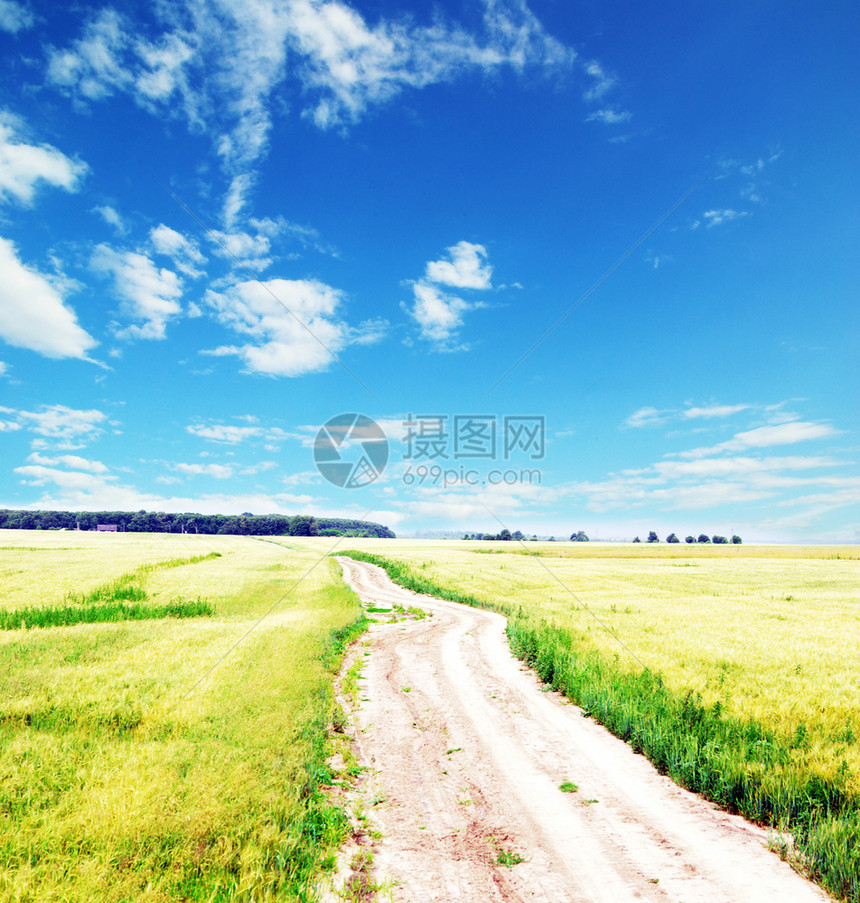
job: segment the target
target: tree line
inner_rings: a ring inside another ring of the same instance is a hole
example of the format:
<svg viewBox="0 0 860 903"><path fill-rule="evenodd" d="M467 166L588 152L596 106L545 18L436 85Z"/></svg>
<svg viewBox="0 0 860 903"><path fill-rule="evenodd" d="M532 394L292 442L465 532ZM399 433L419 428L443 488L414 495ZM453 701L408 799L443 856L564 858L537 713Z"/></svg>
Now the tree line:
<svg viewBox="0 0 860 903"><path fill-rule="evenodd" d="M702 533L697 536L689 535L683 540L688 544L692 544L696 543L703 544L742 544L742 538L736 534L732 535L731 539L716 534L710 537L706 534ZM647 540L648 543L656 543L660 542L658 535L655 531L650 531ZM670 533L666 538L666 543L680 543L681 541L675 533ZM641 543L639 536L635 536L633 543Z"/></svg>
<svg viewBox="0 0 860 903"><path fill-rule="evenodd" d="M96 530L99 524L116 526L119 532L182 533L244 535L338 536L395 538L395 534L386 526L372 522L349 519L317 517L310 515L255 515L249 512L238 515L207 515L195 513L174 514L165 512L93 511L77 512L0 509L0 529Z"/></svg>
<svg viewBox="0 0 860 903"><path fill-rule="evenodd" d="M497 534L489 533L464 533L463 538L465 540L502 541L538 541L537 535L533 535L529 538L519 530L512 532L508 529L504 529ZM578 531L570 535L570 541L584 541L588 543L589 539L584 531ZM548 541L555 541L555 537L550 537Z"/></svg>

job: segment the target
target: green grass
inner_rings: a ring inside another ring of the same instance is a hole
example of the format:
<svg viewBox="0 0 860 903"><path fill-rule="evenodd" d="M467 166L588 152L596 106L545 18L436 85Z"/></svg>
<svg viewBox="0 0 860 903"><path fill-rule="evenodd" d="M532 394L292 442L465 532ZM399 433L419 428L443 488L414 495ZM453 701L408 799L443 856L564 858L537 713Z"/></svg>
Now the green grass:
<svg viewBox="0 0 860 903"><path fill-rule="evenodd" d="M798 726L786 733L744 714L714 693L707 702L700 691L668 683L656 665L642 667L638 649L623 659L618 647L634 643L641 649L639 634L624 632L617 619L626 615L619 605L600 607L606 635L598 643L588 634L599 632L597 624L589 624L585 589L572 596L543 573L517 571L507 574L508 593L500 592L505 583L500 577L464 566L457 572L455 554L417 564L352 550L343 554L382 566L396 582L412 590L471 605L493 608L509 616L507 631L512 651L535 670L546 685L562 692L680 784L758 823L793 833L799 862L824 887L846 900L860 902L860 800L847 756L856 750L856 738L850 717L842 732L817 738L818 759L809 756L810 731ZM674 620L686 604L687 614L675 627L707 646L714 626L690 616L690 602L670 597L678 578L661 574L656 582L639 555L627 581L619 577L620 566L604 562L605 578L635 591L637 581L656 592ZM668 670L679 655L693 660L692 647L677 643L674 633L664 657ZM816 566L808 569L821 588L828 586L827 575ZM751 630L748 612L745 636L753 656L758 638ZM446 569L455 575L453 583L438 584L435 576ZM732 576L716 569L722 587L731 584ZM554 592L563 604L545 605L542 600ZM741 580L737 554L732 563L735 583ZM717 636L713 656L726 660ZM812 598L817 590L809 578L805 592ZM647 625L652 635L659 621L651 617ZM762 673L755 691L771 677ZM825 687L814 700L821 707ZM816 632L824 628L823 618L817 619ZM646 656L659 664L660 657L652 653ZM767 570L767 562L755 566Z"/></svg>
<svg viewBox="0 0 860 903"><path fill-rule="evenodd" d="M24 629L137 620L210 616L214 613L214 607L203 599L191 600L174 599L164 604L146 605L141 603L149 597L143 584L147 576L155 571L185 566L222 557L220 552L168 560L141 566L131 573L125 574L88 592L80 594L68 593L64 605L39 605L13 610L0 610L0 630Z"/></svg>
<svg viewBox="0 0 860 903"><path fill-rule="evenodd" d="M8 612L0 611L0 630L39 628L136 620L150 620L166 618L189 618L214 615L214 607L209 603L199 599L186 601L180 599L163 605L129 604L113 602L83 606L36 607Z"/></svg>
<svg viewBox="0 0 860 903"><path fill-rule="evenodd" d="M5 552L0 565L16 572L10 591L17 604L10 605L0 583L0 610L21 610L18 587L27 585L32 608L61 606L71 590L87 602L76 606L83 612L106 604L98 587L143 585L148 595L144 607L166 606L176 597L208 599L217 612L204 619L125 620L0 633L0 899L22 901L60 900L141 901L315 900L320 877L351 829L344 810L327 797L326 786L337 779L330 766L329 726L336 718L332 687L345 647L365 626L358 599L344 586L338 569L309 550L290 551L243 537L134 536L80 537L63 534L63 544L76 543L74 561L61 549L27 557ZM69 574L85 587L74 590ZM39 544L60 539L39 535Z"/></svg>

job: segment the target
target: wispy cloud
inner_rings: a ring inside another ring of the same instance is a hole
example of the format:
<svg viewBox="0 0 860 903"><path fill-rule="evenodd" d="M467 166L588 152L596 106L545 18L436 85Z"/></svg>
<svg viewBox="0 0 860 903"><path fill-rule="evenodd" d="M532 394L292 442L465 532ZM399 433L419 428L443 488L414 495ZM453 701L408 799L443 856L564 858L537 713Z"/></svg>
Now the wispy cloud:
<svg viewBox="0 0 860 903"><path fill-rule="evenodd" d="M385 323L370 320L359 327L351 327L339 313L345 299L342 292L319 281L273 279L266 282L248 281L238 283L221 292L207 291L206 301L220 322L241 336L253 340L240 345L226 345L204 352L217 356L234 355L242 358L247 372L292 377L326 369L338 353L351 344L364 344L381 339L385 331Z"/></svg>
<svg viewBox="0 0 860 903"><path fill-rule="evenodd" d="M35 18L29 7L14 0L0 0L0 29L10 32L14 34L33 26Z"/></svg>
<svg viewBox="0 0 860 903"><path fill-rule="evenodd" d="M486 291L492 288L492 267L489 263L486 249L483 245L462 241L447 249L447 257L426 264L424 277L413 284L413 301L411 305L402 304L403 308L419 326L421 338L432 343L438 351L464 350L469 346L458 341L458 334L464 323L463 313L484 306L483 302L476 300L467 301L447 290L453 288L475 291Z"/></svg>
<svg viewBox="0 0 860 903"><path fill-rule="evenodd" d="M703 217L707 228L742 219L750 215L748 211L739 211L729 208L723 209L712 209L704 212Z"/></svg>
<svg viewBox="0 0 860 903"><path fill-rule="evenodd" d="M668 410L662 410L649 406L641 408L632 414L624 421L624 425L631 428L636 428L661 425L671 418L675 412Z"/></svg>
<svg viewBox="0 0 860 903"><path fill-rule="evenodd" d="M188 475L197 476L209 476L218 479L231 479L236 471L231 466L214 463L210 464L188 463L175 463L169 466L174 470Z"/></svg>
<svg viewBox="0 0 860 903"><path fill-rule="evenodd" d="M102 462L88 459L75 455L63 455L52 457L43 456L36 452L27 457L28 463L50 467L63 466L72 469L97 474L107 473L108 469Z"/></svg>
<svg viewBox="0 0 860 903"><path fill-rule="evenodd" d="M599 101L613 88L618 84L617 76L607 73L603 66L597 60L592 60L584 64L585 73L593 80L590 85L583 94L583 99L588 102Z"/></svg>
<svg viewBox="0 0 860 903"><path fill-rule="evenodd" d="M43 405L38 411L31 411L0 408L0 413L13 416L11 423L15 424L15 428L23 428L39 437L32 441L32 447L40 451L47 449L58 450L76 450L99 437L107 420L107 415L96 409L83 410L70 408L63 405ZM44 465L46 461L42 460L36 463Z"/></svg>
<svg viewBox="0 0 860 903"><path fill-rule="evenodd" d="M523 0L484 0L480 26L473 32L438 15L431 26L418 25L406 17L371 21L340 0L250 0L203 5L189 1L155 6L158 21L153 34L140 34L116 9L102 9L88 20L79 36L63 48L48 49L48 78L53 84L87 103L99 101L117 92L128 92L143 109L184 116L192 129L204 127L216 135L215 148L229 182L224 205L224 223L232 229L255 183L255 165L268 151L273 102L285 81L298 83L304 102L302 113L322 129L344 128L360 120L370 107L389 102L400 93L454 80L471 71L491 73L504 68L550 72L568 71L576 53L550 36Z"/></svg>
<svg viewBox="0 0 860 903"><path fill-rule="evenodd" d="M697 458L725 452L738 452L753 448L763 448L795 444L801 442L837 436L839 432L829 424L797 420L773 425L763 426L737 433L732 439L713 446L693 449L679 453L680 458Z"/></svg>
<svg viewBox="0 0 860 903"><path fill-rule="evenodd" d="M680 412L681 416L687 419L695 419L704 418L708 419L728 417L749 409L751 407L745 404L731 405L718 405L714 404L700 407L691 407L684 409Z"/></svg>
<svg viewBox="0 0 860 903"><path fill-rule="evenodd" d="M158 268L147 255L131 251L118 251L102 243L95 250L92 256L91 265L94 271L112 278L116 294L120 301L120 312L136 322L116 330L116 337L134 339L165 339L167 322L181 314L182 281L176 273L166 268Z"/></svg>
<svg viewBox="0 0 860 903"><path fill-rule="evenodd" d="M101 205L92 208L92 212L100 216L103 221L109 225L121 236L127 234L128 230L128 226L119 213L115 208L109 205Z"/></svg>
<svg viewBox="0 0 860 903"><path fill-rule="evenodd" d="M178 270L191 278L198 278L205 274L200 268L206 261L196 242L184 235L163 224L151 229L149 238L151 245L157 253L169 257Z"/></svg>
<svg viewBox="0 0 860 903"><path fill-rule="evenodd" d="M609 125L614 125L629 121L633 117L629 111L616 108L606 107L596 111L586 117L586 121L599 121Z"/></svg>
<svg viewBox="0 0 860 903"><path fill-rule="evenodd" d="M85 163L70 158L53 146L45 144L31 144L17 138L26 130L23 120L6 111L0 111L0 201L16 200L24 204L30 204L33 200L36 188L40 183L75 192L88 168Z"/></svg>
<svg viewBox="0 0 860 903"><path fill-rule="evenodd" d="M17 247L9 240L0 237L0 337L11 345L31 350L50 358L74 358L89 360L88 353L98 342L79 325L76 314L67 304L63 294L63 280L43 273L19 260Z"/></svg>
<svg viewBox="0 0 860 903"><path fill-rule="evenodd" d="M262 436L264 432L262 428L249 426L243 427L226 424L194 424L186 427L187 432L210 441L229 444L237 444L249 438Z"/></svg>

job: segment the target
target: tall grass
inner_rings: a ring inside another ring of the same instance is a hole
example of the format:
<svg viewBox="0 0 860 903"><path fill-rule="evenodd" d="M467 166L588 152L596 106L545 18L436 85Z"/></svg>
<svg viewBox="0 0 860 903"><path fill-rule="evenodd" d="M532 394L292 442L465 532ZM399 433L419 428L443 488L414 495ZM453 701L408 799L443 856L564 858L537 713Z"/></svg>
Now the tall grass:
<svg viewBox="0 0 860 903"><path fill-rule="evenodd" d="M149 607L181 591L184 596L206 595L218 612L205 620L172 619L73 625L61 630L5 631L0 641L0 900L46 900L153 901L314 900L317 881L350 829L344 812L323 793L329 780L327 729L334 710L332 684L345 645L364 625L359 602L327 562L300 581L319 556L255 543L243 537L208 538L202 548L217 548L223 556L204 568L161 568L148 576ZM48 552L29 575L33 587L52 581ZM95 538L77 554L98 568L103 546ZM151 537L128 537L124 560L155 542ZM195 538L174 537L174 550L191 548ZM158 537L159 550L171 548L171 540Z"/></svg>
<svg viewBox="0 0 860 903"><path fill-rule="evenodd" d="M190 618L214 615L214 607L207 601L178 599L162 605L130 604L119 602L110 602L85 606L35 607L8 612L0 611L0 630L40 628L125 621L152 620L166 618Z"/></svg>
<svg viewBox="0 0 860 903"><path fill-rule="evenodd" d="M215 607L202 599L192 600L174 599L167 603L158 605L130 604L143 602L149 597L143 584L146 577L153 572L220 558L222 553L214 552L185 558L177 558L141 566L133 572L125 574L86 593L79 594L69 593L66 598L66 604L61 606L39 605L10 611L0 609L0 630L40 628L136 620L212 616Z"/></svg>
<svg viewBox="0 0 860 903"><path fill-rule="evenodd" d="M806 739L799 730L790 741L752 719L729 716L719 701L707 706L695 692L673 693L659 674L647 669L632 673L595 649L583 648L579 636L509 601L492 602L448 586L437 586L430 577L415 572L408 564L371 553L350 551L339 553L382 566L393 580L408 589L463 603L493 608L509 615L507 630L512 652L535 670L541 679L580 705L583 710L652 761L658 769L683 786L705 796L725 808L781 832L791 831L800 865L828 890L848 901L860 901L860 801L848 786L849 770L845 760L832 778L809 772L797 758L797 749Z"/></svg>

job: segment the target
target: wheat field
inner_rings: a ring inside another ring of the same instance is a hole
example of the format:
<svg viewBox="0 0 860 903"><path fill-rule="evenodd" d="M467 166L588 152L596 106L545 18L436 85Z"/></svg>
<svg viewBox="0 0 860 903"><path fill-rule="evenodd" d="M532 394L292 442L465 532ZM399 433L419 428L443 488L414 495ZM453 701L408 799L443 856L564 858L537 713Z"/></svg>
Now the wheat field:
<svg viewBox="0 0 860 903"><path fill-rule="evenodd" d="M150 603L180 597L205 599L214 606L214 616L0 631L0 898L7 900L149 900L299 899L329 847L342 840L342 816L327 807L317 789L325 760L325 732L331 713L331 635L356 621L360 607L324 550L291 548L246 537L225 537L0 531L0 609L61 604L69 593L84 593L128 573L137 573Z"/></svg>

